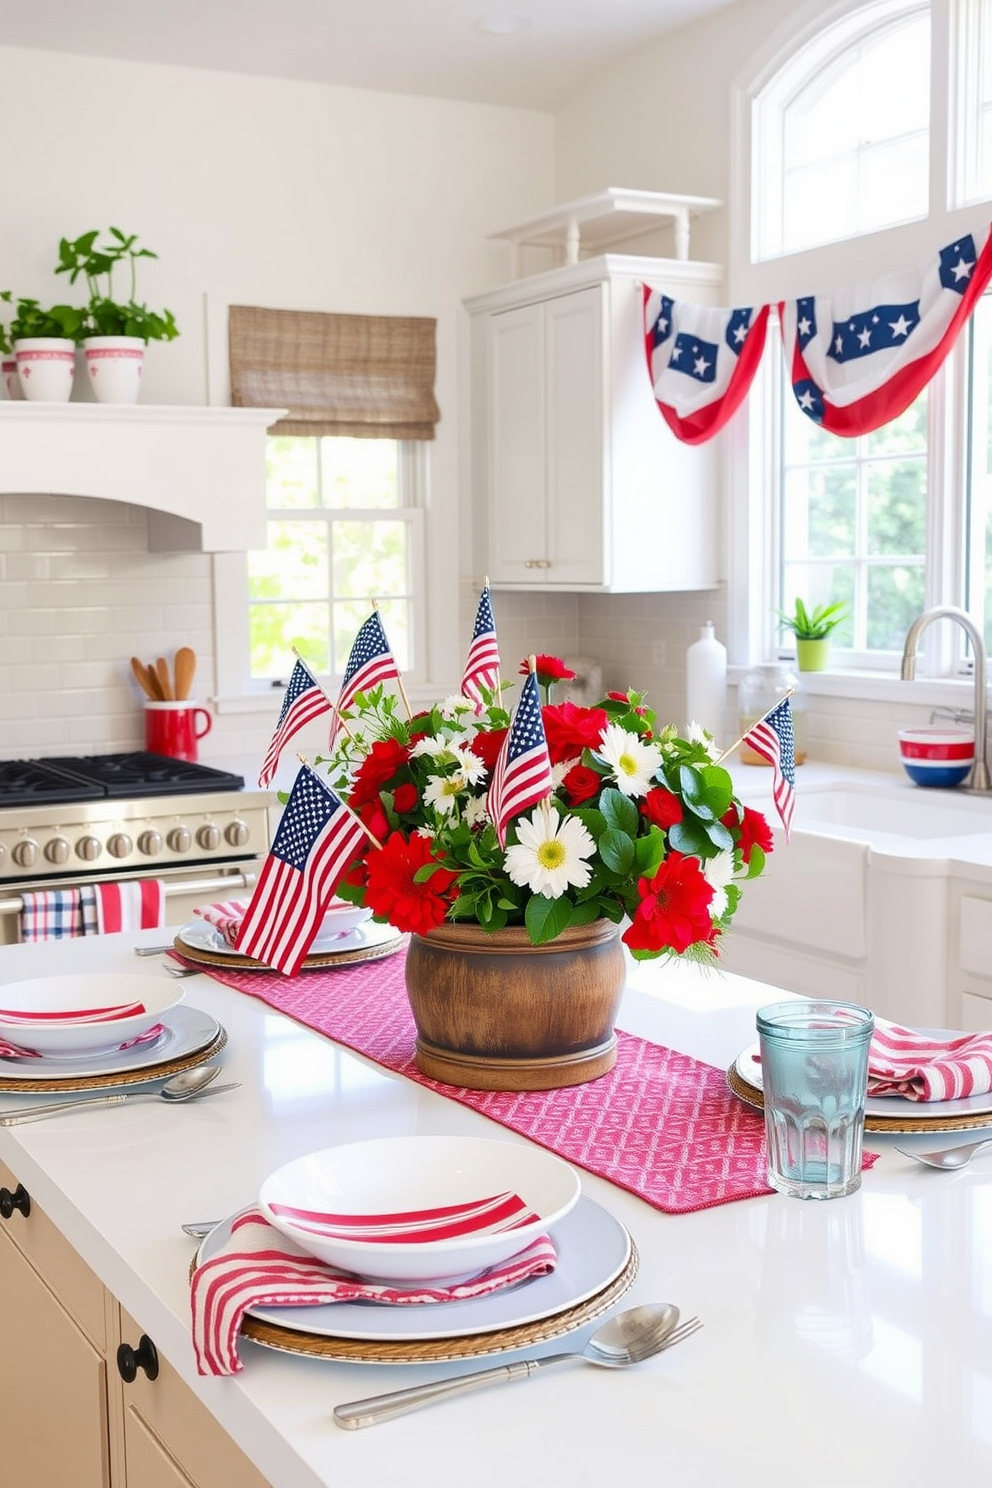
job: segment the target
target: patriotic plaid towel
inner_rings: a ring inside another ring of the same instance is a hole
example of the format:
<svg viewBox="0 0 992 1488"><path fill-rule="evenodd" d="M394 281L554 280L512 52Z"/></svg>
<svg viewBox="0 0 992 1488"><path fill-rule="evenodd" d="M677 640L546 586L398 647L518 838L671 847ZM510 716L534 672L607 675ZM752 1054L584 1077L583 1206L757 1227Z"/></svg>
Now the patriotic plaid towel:
<svg viewBox="0 0 992 1488"><path fill-rule="evenodd" d="M894 1095L921 1102L941 1101L988 1093L992 1088L992 1032L964 1035L949 1039L939 1039L877 1018L870 1048L868 1094L875 1097Z"/></svg>
<svg viewBox="0 0 992 1488"><path fill-rule="evenodd" d="M232 1223L230 1236L217 1253L194 1269L191 1287L192 1329L198 1372L205 1375L232 1375L243 1368L236 1346L244 1313L251 1306L285 1307L361 1301L407 1306L477 1298L554 1271L557 1257L549 1236L542 1236L514 1258L470 1281L449 1288L430 1285L413 1291L371 1283L318 1261L272 1227L257 1208L240 1213Z"/></svg>
<svg viewBox="0 0 992 1488"><path fill-rule="evenodd" d="M249 905L249 899L244 898L210 904L194 908L193 913L201 918L218 930L227 944L235 946L240 925Z"/></svg>

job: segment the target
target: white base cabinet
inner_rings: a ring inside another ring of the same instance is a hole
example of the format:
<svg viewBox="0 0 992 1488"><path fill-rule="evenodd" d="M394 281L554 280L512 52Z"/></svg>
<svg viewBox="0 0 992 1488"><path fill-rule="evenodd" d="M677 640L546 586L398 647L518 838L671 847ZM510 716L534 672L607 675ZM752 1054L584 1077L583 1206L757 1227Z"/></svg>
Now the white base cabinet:
<svg viewBox="0 0 992 1488"><path fill-rule="evenodd" d="M616 592L646 592L710 589L720 580L718 469L714 445L683 445L669 430L655 404L644 352L641 284L646 282L694 303L717 303L721 272L718 265L607 255L519 281L466 302L472 325L472 458L477 528L482 537L476 563L494 585L506 588Z"/></svg>

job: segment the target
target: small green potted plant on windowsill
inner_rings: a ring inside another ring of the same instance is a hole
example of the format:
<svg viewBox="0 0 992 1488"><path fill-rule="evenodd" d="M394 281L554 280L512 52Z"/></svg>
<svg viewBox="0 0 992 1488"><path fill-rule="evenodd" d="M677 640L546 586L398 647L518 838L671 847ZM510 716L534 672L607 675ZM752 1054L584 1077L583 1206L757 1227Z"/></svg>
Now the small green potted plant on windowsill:
<svg viewBox="0 0 992 1488"><path fill-rule="evenodd" d="M79 307L57 304L45 309L36 299L21 297L17 301L4 341L9 341L16 363L17 382L23 396L30 401L67 401L71 395L75 370L76 347L85 326L85 311ZM2 291L0 300L12 305L13 297L11 291ZM8 383L8 396L12 395Z"/></svg>
<svg viewBox="0 0 992 1488"><path fill-rule="evenodd" d="M89 293L82 343L90 386L97 402L132 403L138 399L145 349L149 341L170 341L180 334L171 310L155 312L136 299L136 260L158 257L151 249L137 247L137 235L128 235L115 227L109 227L109 241L98 244L99 230L88 231L74 240L61 239L56 273L68 273L73 284L84 275ZM130 295L126 301L115 300L113 289L114 268L127 263L130 275Z"/></svg>
<svg viewBox="0 0 992 1488"><path fill-rule="evenodd" d="M799 670L809 672L824 670L828 667L831 638L834 632L846 617L847 605L840 601L808 609L803 600L797 597L792 615L778 611L782 628L792 631L796 642L797 663Z"/></svg>

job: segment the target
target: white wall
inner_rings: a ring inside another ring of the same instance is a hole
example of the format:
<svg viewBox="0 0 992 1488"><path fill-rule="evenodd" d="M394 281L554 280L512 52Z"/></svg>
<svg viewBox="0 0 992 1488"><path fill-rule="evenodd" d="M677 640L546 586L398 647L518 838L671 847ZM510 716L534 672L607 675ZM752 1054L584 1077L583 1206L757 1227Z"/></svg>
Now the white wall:
<svg viewBox="0 0 992 1488"><path fill-rule="evenodd" d="M19 127L0 167L0 287L51 302L71 295L66 279L53 277L59 237L113 224L138 235L160 258L143 265L138 297L175 311L183 335L175 343L150 346L143 398L150 403L207 403L205 300L333 311L437 316L438 323L437 395L443 416L432 451L432 521L440 570L430 594L430 626L446 681L460 662L457 584L461 530L467 520L462 299L506 280L507 245L485 241L488 232L541 211L554 199L554 119L539 113L189 70L0 48L5 107ZM178 644L193 643L202 654L198 692L205 697L215 684L209 616L213 600L209 559L149 557L143 548L143 512L35 499L30 508L8 496L0 501L0 757L110 750L141 744L140 698L127 664L131 653L171 655ZM262 751L273 721L221 717L200 756ZM211 355L226 362L226 346L212 346Z"/></svg>

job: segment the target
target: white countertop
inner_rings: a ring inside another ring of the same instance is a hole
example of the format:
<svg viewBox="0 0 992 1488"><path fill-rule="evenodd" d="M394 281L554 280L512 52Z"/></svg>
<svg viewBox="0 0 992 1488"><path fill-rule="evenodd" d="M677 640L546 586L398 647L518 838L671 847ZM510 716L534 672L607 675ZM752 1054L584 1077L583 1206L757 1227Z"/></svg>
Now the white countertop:
<svg viewBox="0 0 992 1488"><path fill-rule="evenodd" d="M468 1110L392 1075L202 975L185 981L187 1001L218 1016L231 1035L222 1060L242 1089L194 1107L140 1104L121 1110L96 1110L0 1130L0 1156L276 1488L383 1488L401 1481L410 1488L504 1488L507 1483L597 1488L618 1478L683 1487L832 1488L930 1488L937 1482L982 1484L992 1479L992 1157L960 1174L937 1174L896 1153L892 1140L869 1136L867 1146L884 1154L854 1197L817 1204L772 1195L671 1217L585 1173L582 1189L624 1221L641 1252L641 1271L625 1302L672 1301L705 1320L704 1330L682 1346L632 1370L612 1372L579 1365L527 1382L497 1387L365 1431L343 1432L330 1419L334 1403L461 1370L449 1366L365 1366L296 1358L243 1342L244 1372L233 1379L201 1380L195 1373L189 1336L187 1269L193 1246L179 1223L223 1216L251 1202L263 1177L295 1155L339 1142L390 1134L458 1132L516 1137ZM754 1038L754 1007L782 993L737 977L643 962L633 970L619 1024L724 1067ZM72 970L156 970L157 960L135 961L133 943L156 943L156 932L46 945L0 947L0 981Z"/></svg>

